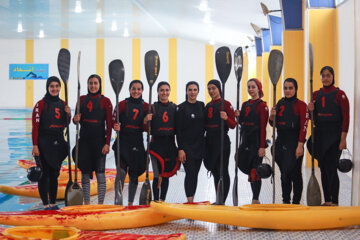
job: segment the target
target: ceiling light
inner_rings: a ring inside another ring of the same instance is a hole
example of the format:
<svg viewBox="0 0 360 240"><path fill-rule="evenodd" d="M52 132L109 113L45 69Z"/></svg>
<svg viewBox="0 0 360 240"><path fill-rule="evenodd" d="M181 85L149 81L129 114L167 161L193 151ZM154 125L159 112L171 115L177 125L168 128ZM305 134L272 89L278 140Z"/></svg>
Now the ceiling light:
<svg viewBox="0 0 360 240"><path fill-rule="evenodd" d="M95 19L96 23L100 23L104 20L102 20L101 12L98 12L96 17L96 21Z"/></svg>
<svg viewBox="0 0 360 240"><path fill-rule="evenodd" d="M209 43L211 45L215 45L215 40L210 40Z"/></svg>
<svg viewBox="0 0 360 240"><path fill-rule="evenodd" d="M20 32L18 33L23 32L23 29L22 22L19 22L17 28L17 32Z"/></svg>
<svg viewBox="0 0 360 240"><path fill-rule="evenodd" d="M129 32L127 27L125 27L124 30L123 36L125 37L129 37Z"/></svg>
<svg viewBox="0 0 360 240"><path fill-rule="evenodd" d="M267 6L263 3L261 2L260 4L264 15L266 16L268 13L273 12L278 12L282 10L269 10Z"/></svg>
<svg viewBox="0 0 360 240"><path fill-rule="evenodd" d="M39 38L44 38L44 30L40 30L39 34Z"/></svg>
<svg viewBox="0 0 360 240"><path fill-rule="evenodd" d="M116 21L112 21L111 31L117 31L118 27L117 29L117 25Z"/></svg>
<svg viewBox="0 0 360 240"><path fill-rule="evenodd" d="M82 11L81 1L79 0L77 0L75 4L75 10L73 10L77 13L81 13Z"/></svg>
<svg viewBox="0 0 360 240"><path fill-rule="evenodd" d="M211 16L210 12L206 12L204 16L203 21L204 23L209 24L211 23Z"/></svg>
<svg viewBox="0 0 360 240"><path fill-rule="evenodd" d="M202 0L199 6L198 7L199 10L203 12L210 11L210 8L208 6L208 2L206 0Z"/></svg>

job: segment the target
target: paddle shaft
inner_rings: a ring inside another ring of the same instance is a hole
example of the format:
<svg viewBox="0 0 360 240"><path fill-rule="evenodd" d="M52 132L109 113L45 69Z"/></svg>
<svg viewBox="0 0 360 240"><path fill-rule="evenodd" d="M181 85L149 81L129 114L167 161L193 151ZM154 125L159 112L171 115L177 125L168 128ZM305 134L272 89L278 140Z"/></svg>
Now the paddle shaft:
<svg viewBox="0 0 360 240"><path fill-rule="evenodd" d="M79 142L79 125L80 119L76 124L76 139L75 156L75 183L77 183L77 174L78 160ZM78 80L77 100L76 111L75 115L76 114L79 114L80 110L80 84Z"/></svg>
<svg viewBox="0 0 360 240"><path fill-rule="evenodd" d="M225 120L221 119L220 124L220 177L217 188L218 193L217 194L218 198L217 200L217 204L219 204L223 205L224 203L224 188L223 173L224 165L223 167L224 158L223 150L224 152L224 121ZM225 88L225 84L226 83L222 82L222 91L223 89L221 98L222 97L220 110L223 111L224 111L224 104Z"/></svg>
<svg viewBox="0 0 360 240"><path fill-rule="evenodd" d="M313 117L314 111L311 111L311 137L312 135L311 140L312 151L311 158L311 165L312 163L311 169L312 173L310 174L314 175L314 157L315 151L314 147L315 143L314 138L315 140L314 133L314 115ZM310 92L311 96L310 97L312 103L313 101L313 80L311 75L310 82Z"/></svg>
<svg viewBox="0 0 360 240"><path fill-rule="evenodd" d="M235 164L236 162L235 169L235 178L237 182L237 177L238 173L237 169L238 161L238 153L239 137L239 126L240 125L236 124L236 138L235 155ZM237 86L237 95L236 110L239 110L239 106L240 88L240 81L238 81Z"/></svg>
<svg viewBox="0 0 360 240"><path fill-rule="evenodd" d="M275 153L276 152L275 149L276 141L275 137L276 131L276 113L273 119L273 132L272 136L273 140L272 151L272 168L273 174L272 172L273 184L273 205L275 202L275 156L276 158ZM273 84L273 93L274 91L273 98L273 106L276 106L276 84Z"/></svg>
<svg viewBox="0 0 360 240"><path fill-rule="evenodd" d="M150 143L151 125L151 120L147 122L148 131L147 132L147 146L146 163L146 180L149 180L149 170L150 152ZM149 101L148 114L151 114L151 110L152 96L152 85L150 86L149 95Z"/></svg>
<svg viewBox="0 0 360 240"><path fill-rule="evenodd" d="M71 162L70 145L70 140L69 127L69 123L70 122L66 121L66 128L67 126L66 133L67 137L68 153L68 159L69 179L69 183L72 183L72 179L71 166ZM68 105L68 98L67 83L63 80L64 85L65 89L65 101L67 107Z"/></svg>

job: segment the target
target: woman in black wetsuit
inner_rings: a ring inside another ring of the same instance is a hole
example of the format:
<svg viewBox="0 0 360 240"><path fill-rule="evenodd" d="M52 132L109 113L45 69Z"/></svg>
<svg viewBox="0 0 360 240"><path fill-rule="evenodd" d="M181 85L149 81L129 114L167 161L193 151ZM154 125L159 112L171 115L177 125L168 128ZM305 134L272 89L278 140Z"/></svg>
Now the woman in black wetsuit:
<svg viewBox="0 0 360 240"><path fill-rule="evenodd" d="M46 85L46 94L43 99L36 103L32 115L32 139L33 143L32 156L39 156L43 175L38 182L38 188L39 194L44 206L44 210L55 210L59 209L56 202L58 183L58 178L62 162L67 155L68 150L68 146L64 139L63 131L70 119L70 108L59 98L59 94L61 86L60 81L57 77L53 76L48 78Z"/></svg>
<svg viewBox="0 0 360 240"><path fill-rule="evenodd" d="M130 97L122 101L118 105L120 124L116 124L116 108L113 115L114 131L120 131L120 173L117 174L116 182L121 180L121 184L124 185L124 181L127 173L129 174L129 188L128 205L132 207L138 184L138 177L143 174L146 168L146 158L143 137L143 122L145 115L148 111L148 103L144 102L142 98L143 86L142 82L139 80L133 80L129 86ZM116 156L116 142L114 142L113 149Z"/></svg>
<svg viewBox="0 0 360 240"><path fill-rule="evenodd" d="M230 102L224 100L224 110L221 109L221 104L222 100L221 95L221 86L220 81L214 79L209 81L207 85L209 95L213 99L206 106L205 118L206 140L206 151L204 160L204 164L207 170L211 172L214 178L215 189L217 192L217 187L220 177L220 131L221 129L220 124L222 120L225 121L224 128L225 133L224 136L223 167L224 187L224 194L223 199L225 204L230 186L230 178L228 170L230 151L230 140L228 134L229 128L233 129L236 125L233 107L232 107Z"/></svg>
<svg viewBox="0 0 360 240"><path fill-rule="evenodd" d="M75 124L80 121L81 128L80 128L79 151L79 159L78 163L82 176L81 181L84 194L84 204L90 204L90 180L95 170L98 187L98 204L103 204L106 191L105 166L106 156L109 152L109 146L111 137L112 125L112 105L109 99L101 94L101 79L99 75L94 74L88 77L88 94L80 97L80 113L74 116L73 121Z"/></svg>
<svg viewBox="0 0 360 240"><path fill-rule="evenodd" d="M153 182L152 184L153 188L154 200L158 200L165 201L169 183L169 178L175 174L179 167L180 163L177 158L178 152L175 143L175 118L176 104L169 102L170 86L167 82L159 82L157 89L158 95L158 101L153 104L152 109L152 114L147 115L144 120L145 126L150 119L151 121L151 133L152 137L150 145L150 152L154 176ZM161 194L159 191L161 188Z"/></svg>
<svg viewBox="0 0 360 240"><path fill-rule="evenodd" d="M203 102L197 101L197 97L199 92L199 86L197 82L191 81L186 84L186 100L178 106L176 114L176 132L178 147L179 148L178 157L179 161L183 163L186 174L184 183L186 195L189 203L193 203L197 185L198 175L205 152L205 140L204 136L205 130L205 107Z"/></svg>
<svg viewBox="0 0 360 240"><path fill-rule="evenodd" d="M276 126L277 134L275 154L276 154L275 160L279 167L281 174L281 180L283 203L290 203L292 188L293 190L293 195L292 204L300 204L303 187L302 172L301 173L305 141L307 132L308 118L307 104L297 98L297 90L298 88L296 80L292 78L287 78L284 82L284 97L278 101L277 105L272 108L269 122L272 127L273 125L273 119L276 114Z"/></svg>
<svg viewBox="0 0 360 240"><path fill-rule="evenodd" d="M318 161L321 172L321 179L325 202L323 205L330 206L338 206L338 199L340 183L337 171L341 151L347 147L346 140L349 124L349 101L345 93L345 92L334 86L335 80L333 67L325 66L320 71L323 87L313 93L314 102L307 105L310 112L313 111L315 123L315 157Z"/></svg>

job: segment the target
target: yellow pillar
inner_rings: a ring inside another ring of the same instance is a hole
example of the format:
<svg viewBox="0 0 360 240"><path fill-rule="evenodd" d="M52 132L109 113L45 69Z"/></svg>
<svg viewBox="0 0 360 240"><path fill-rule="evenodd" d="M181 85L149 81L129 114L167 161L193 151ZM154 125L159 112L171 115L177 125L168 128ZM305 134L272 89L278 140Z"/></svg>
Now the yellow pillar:
<svg viewBox="0 0 360 240"><path fill-rule="evenodd" d="M212 45L206 45L205 48L205 88L205 103L207 103L211 101L211 99L207 91L207 84L210 80L214 78L214 46Z"/></svg>
<svg viewBox="0 0 360 240"><path fill-rule="evenodd" d="M269 89L270 85L270 80L268 70L268 66L269 52L263 52L262 55L262 79L263 91L264 95L263 100L268 104L266 105L271 106L270 97L270 93Z"/></svg>
<svg viewBox="0 0 360 240"><path fill-rule="evenodd" d="M171 102L177 104L177 39L175 38L170 38L169 41L169 83L171 87L171 93L169 98Z"/></svg>
<svg viewBox="0 0 360 240"><path fill-rule="evenodd" d="M249 73L248 68L249 70L248 66L249 64L248 55L247 51L245 51L243 57L243 68L241 88L242 99L241 102L244 102L248 100L247 83L249 76L248 78ZM241 103L240 106L241 108Z"/></svg>
<svg viewBox="0 0 360 240"><path fill-rule="evenodd" d="M140 62L141 54L140 52L141 48L141 40L139 39L132 39L132 80L136 80L134 79L140 80L141 78L141 72L140 68L141 64Z"/></svg>
<svg viewBox="0 0 360 240"><path fill-rule="evenodd" d="M25 80L25 107L28 108L32 108L34 103L34 84L33 80ZM33 63L34 59L34 41L32 40L26 40L25 45L26 43L25 49L26 53L25 60L26 63Z"/></svg>
<svg viewBox="0 0 360 240"><path fill-rule="evenodd" d="M262 81L262 62L263 64L262 60L262 56L257 56L256 59L256 75L255 79L256 77L261 83Z"/></svg>
<svg viewBox="0 0 360 240"><path fill-rule="evenodd" d="M101 84L102 88L102 94L104 94L105 85L104 84L104 39L96 39L96 74L100 76L102 80Z"/></svg>
<svg viewBox="0 0 360 240"><path fill-rule="evenodd" d="M69 39L61 39L60 44L60 48L70 49L69 48ZM63 101L65 101L65 90L63 82L61 80L61 91L60 96Z"/></svg>

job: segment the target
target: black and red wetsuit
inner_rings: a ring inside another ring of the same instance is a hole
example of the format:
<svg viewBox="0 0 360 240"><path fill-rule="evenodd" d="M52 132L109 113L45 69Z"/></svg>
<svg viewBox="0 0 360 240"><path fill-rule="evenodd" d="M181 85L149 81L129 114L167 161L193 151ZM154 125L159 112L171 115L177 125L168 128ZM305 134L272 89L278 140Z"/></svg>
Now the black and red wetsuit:
<svg viewBox="0 0 360 240"><path fill-rule="evenodd" d="M153 104L153 115L151 123L151 133L152 137L150 145L150 154L152 158L152 164L154 172L153 190L154 194L154 200L159 200L159 190L157 187L158 176L162 177L160 199L164 201L166 196L169 180L168 182L168 178L174 175L177 171L180 165L180 163L177 157L178 151L175 142L175 119L176 105L171 102L165 103L161 103L160 101Z"/></svg>
<svg viewBox="0 0 360 240"><path fill-rule="evenodd" d="M211 172L214 178L215 189L216 189L220 178L220 159L221 125L221 121L220 115L222 98L209 102L206 106L205 118L206 140L206 151L204 160L204 164L207 170ZM224 125L223 166L224 192L224 196L223 200L226 201L227 196L230 186L230 178L228 170L230 151L230 140L228 134L229 128L233 129L236 125L235 116L234 110L230 102L224 100L224 110L227 114L228 117Z"/></svg>
<svg viewBox="0 0 360 240"><path fill-rule="evenodd" d="M62 162L66 158L68 150L68 146L64 139L63 131L70 119L65 112L65 102L59 99L56 100L46 99L46 97L35 104L32 115L32 137L33 145L37 145L39 149L41 165L43 174L42 178L38 181L39 194L44 205L55 204L56 200L58 182L57 180Z"/></svg>
<svg viewBox="0 0 360 240"><path fill-rule="evenodd" d="M261 178L256 175L256 168L262 161L262 157L259 157L258 154L259 148L266 148L266 127L268 120L268 108L265 102L260 99L255 100L249 100L243 103L241 109L239 119L239 124L241 125L240 136L240 143L238 153L238 166L240 170L244 173L249 175L249 181L251 185L253 193L253 200L258 200L261 188Z"/></svg>
<svg viewBox="0 0 360 240"><path fill-rule="evenodd" d="M325 87L313 93L313 99L315 99L314 119L315 121L315 156L318 160L321 172L322 185L324 194L325 202L331 202L338 205L339 183L339 178L337 172L337 168L341 152L339 146L342 132L348 132L349 124L349 102L345 93L341 90L333 86Z"/></svg>
<svg viewBox="0 0 360 240"><path fill-rule="evenodd" d="M88 94L80 97L80 111L81 117L80 122L81 128L80 128L79 151L79 167L82 172L87 174L92 172L101 173L105 173L105 157L102 153L102 149L105 144L110 144L112 125L112 104L108 98L100 94Z"/></svg>
<svg viewBox="0 0 360 240"><path fill-rule="evenodd" d="M301 169L303 156L296 158L296 150L299 142L305 143L305 141L309 116L306 103L298 99L295 96L291 98L283 98L279 100L276 106L276 124L277 134L275 154L276 154L275 160L279 167L281 172L282 195L284 203L290 203L290 195L293 188L293 199L292 203L299 204L301 199L303 185ZM268 121L272 127L273 125L273 121Z"/></svg>
<svg viewBox="0 0 360 240"><path fill-rule="evenodd" d="M119 135L120 141L120 164L122 171L121 173L117 174L116 182L120 180L123 185L127 172L129 175L129 196L128 201L133 203L136 192L138 183L138 177L146 170L146 154L143 139L143 133L144 129L143 122L144 118L148 112L148 103L144 102L141 98L137 99L130 97L122 101L118 105L119 121L121 124ZM113 114L113 124L116 124L116 108ZM118 140L116 140L112 147L112 148L117 155L116 145Z"/></svg>

